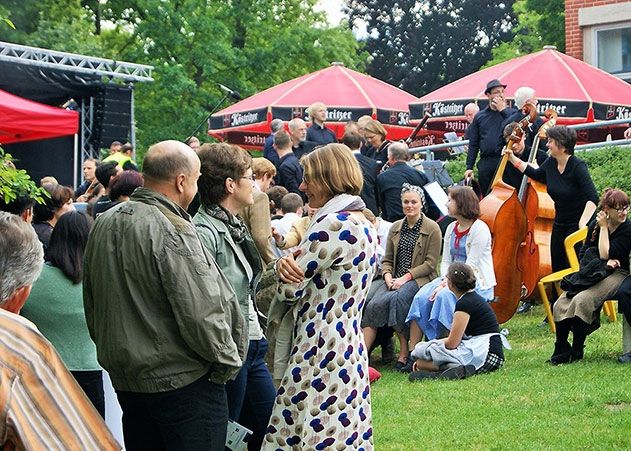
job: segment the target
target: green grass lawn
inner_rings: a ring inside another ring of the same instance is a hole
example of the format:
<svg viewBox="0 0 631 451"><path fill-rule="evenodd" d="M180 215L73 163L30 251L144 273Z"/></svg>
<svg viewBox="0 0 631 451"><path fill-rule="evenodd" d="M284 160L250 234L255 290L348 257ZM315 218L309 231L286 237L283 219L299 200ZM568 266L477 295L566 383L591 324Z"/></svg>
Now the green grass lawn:
<svg viewBox="0 0 631 451"><path fill-rule="evenodd" d="M499 371L458 381L431 381L410 383L405 376L386 367L377 367L382 373L382 378L372 386L373 425L376 450L507 449L533 450L556 449L631 449L631 365L618 364L617 359L621 352L621 322L611 323L603 316L601 328L587 338L584 361L567 365L553 366L546 362L552 353L554 336L547 327L539 327L544 315L543 309L538 307L528 313L516 315L504 325L510 332L508 338L513 349L505 350L506 362ZM379 361L378 349L373 356Z"/></svg>

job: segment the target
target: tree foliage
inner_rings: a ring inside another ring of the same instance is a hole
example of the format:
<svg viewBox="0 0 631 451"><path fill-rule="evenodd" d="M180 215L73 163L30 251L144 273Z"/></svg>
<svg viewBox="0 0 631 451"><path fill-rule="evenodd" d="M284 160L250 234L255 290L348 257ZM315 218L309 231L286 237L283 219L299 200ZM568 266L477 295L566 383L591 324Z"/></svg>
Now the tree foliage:
<svg viewBox="0 0 631 451"><path fill-rule="evenodd" d="M6 153L0 146L0 200L7 204L13 201L18 197L26 196L31 198L40 203L44 203L44 197L50 197L46 190L39 188L26 172L27 171L17 169L13 163L13 157Z"/></svg>
<svg viewBox="0 0 631 451"><path fill-rule="evenodd" d="M512 40L501 44L492 50L492 59L487 62L484 67L488 67L511 59L541 50L544 45L555 45L559 51L563 52L565 47L564 22L564 0L517 0L512 7L517 19L517 25L513 28L514 36Z"/></svg>
<svg viewBox="0 0 631 451"><path fill-rule="evenodd" d="M19 29L15 32L0 32L0 38L9 35L8 41L145 64L154 65L154 83L137 83L135 94L138 129L137 137L141 148L159 140L185 138L223 96L217 84L224 84L246 96L297 76L325 67L332 61L342 61L349 67L361 69L361 62L366 56L359 51L359 45L348 27L329 27L322 13L313 11L317 0L177 0L5 0Z"/></svg>
<svg viewBox="0 0 631 451"><path fill-rule="evenodd" d="M367 28L366 50L373 56L367 68L370 74L417 95L421 95L478 70L491 56L491 49L512 36L511 31L514 20L512 9L513 0L509 0L501 3L483 0L399 0L394 2L386 0L347 0L346 4L351 23L366 22Z"/></svg>

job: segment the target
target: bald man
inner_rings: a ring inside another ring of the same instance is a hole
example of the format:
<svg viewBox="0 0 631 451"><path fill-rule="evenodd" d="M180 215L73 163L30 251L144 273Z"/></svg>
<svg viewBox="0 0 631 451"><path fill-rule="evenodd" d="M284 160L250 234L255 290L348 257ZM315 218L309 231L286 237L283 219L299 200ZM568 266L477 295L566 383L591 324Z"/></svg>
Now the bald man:
<svg viewBox="0 0 631 451"><path fill-rule="evenodd" d="M155 449L224 450L228 414L224 383L238 373L247 348L247 337L244 333L244 322L234 292L212 258L201 244L186 209L197 191L197 181L200 175L200 160L189 146L178 141L165 141L152 146L146 154L143 165L144 187L136 189L129 201L112 208L98 218L90 235L85 255L84 302L89 331L96 345L99 362L108 371L123 411L123 428L126 450Z"/></svg>

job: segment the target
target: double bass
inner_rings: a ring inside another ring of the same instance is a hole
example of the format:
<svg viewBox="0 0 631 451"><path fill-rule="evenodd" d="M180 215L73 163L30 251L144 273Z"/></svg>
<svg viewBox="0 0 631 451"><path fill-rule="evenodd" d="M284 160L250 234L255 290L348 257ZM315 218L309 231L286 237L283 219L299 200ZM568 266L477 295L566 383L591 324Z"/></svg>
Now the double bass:
<svg viewBox="0 0 631 451"><path fill-rule="evenodd" d="M519 190L518 197L525 209L527 220L527 227L526 238L522 244L518 258L518 265L523 274L523 285L527 292L526 297L530 296L535 289L539 280L552 272L551 265L550 240L555 213L554 202L547 193L547 189L545 185L529 178L524 175ZM527 163L535 162L540 140L546 138L547 130L556 124L558 113L553 109L547 109L544 114L548 121L541 125L533 142Z"/></svg>
<svg viewBox="0 0 631 451"><path fill-rule="evenodd" d="M497 283L494 290L495 298L490 304L496 315L499 323L503 323L509 320L514 314L523 295L522 284L522 272L518 266L518 253L525 236L527 228L525 210L518 198L516 190L502 180L508 159L508 155L504 154L501 160L492 183L490 193L480 201L480 217L489 227L492 237L492 253L494 269ZM537 117L535 107L527 103L522 110L526 115L520 122L507 142L507 148L512 148L513 144L519 141Z"/></svg>

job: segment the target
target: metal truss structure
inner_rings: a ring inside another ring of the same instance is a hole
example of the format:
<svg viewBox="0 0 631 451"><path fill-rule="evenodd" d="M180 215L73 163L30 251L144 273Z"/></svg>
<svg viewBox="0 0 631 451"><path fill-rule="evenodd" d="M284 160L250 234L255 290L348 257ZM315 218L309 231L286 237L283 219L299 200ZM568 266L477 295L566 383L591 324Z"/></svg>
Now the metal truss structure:
<svg viewBox="0 0 631 451"><path fill-rule="evenodd" d="M111 79L117 79L127 82L136 82L153 81L152 74L153 66L144 65L87 56L9 43L0 42L0 61L8 61L23 64L69 71L80 74L97 75Z"/></svg>

